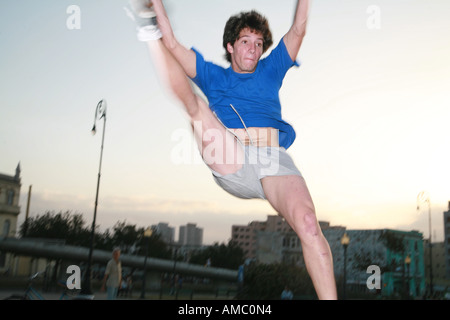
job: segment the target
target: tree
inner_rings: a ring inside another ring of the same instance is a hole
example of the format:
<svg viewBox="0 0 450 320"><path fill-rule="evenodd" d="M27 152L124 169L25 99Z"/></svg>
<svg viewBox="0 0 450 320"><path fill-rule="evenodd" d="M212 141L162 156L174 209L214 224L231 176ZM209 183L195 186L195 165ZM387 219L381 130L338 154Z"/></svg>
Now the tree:
<svg viewBox="0 0 450 320"><path fill-rule="evenodd" d="M66 244L82 246L88 246L90 235L90 230L84 226L85 224L82 215L78 213L73 214L69 211L56 213L48 211L43 215L30 218L21 225L19 233L21 237L30 238L37 238L58 239L65 240Z"/></svg>
<svg viewBox="0 0 450 320"><path fill-rule="evenodd" d="M383 266L384 252L382 252L370 250L366 248L361 248L360 250L353 255L353 268L357 270L366 272L367 269L369 265L374 265Z"/></svg>
<svg viewBox="0 0 450 320"><path fill-rule="evenodd" d="M404 265L404 260L406 248L404 236L400 234L394 232L390 230L386 230L380 235L380 239L384 244L391 254L391 260L386 262L387 264L384 269L386 271L395 271Z"/></svg>
<svg viewBox="0 0 450 320"><path fill-rule="evenodd" d="M39 238L64 240L67 245L86 247L90 247L91 231L91 226L86 226L83 215L78 213L73 214L69 211L56 213L48 210L45 214L30 218L21 225L19 233L22 238ZM116 246L120 246L123 253L140 254L144 255L147 244L143 236L144 232L144 228L139 228L135 225L127 224L125 222L117 222L111 230L107 229L102 234L96 230L94 240L94 248L104 250L111 250ZM148 241L149 252L149 256L167 259L171 258L171 253L166 244L160 239L160 235L154 232Z"/></svg>
<svg viewBox="0 0 450 320"><path fill-rule="evenodd" d="M113 229L112 242L121 247L122 253L133 253L140 235L143 233L144 228L136 229L136 225L127 225L125 221L121 222L118 222L114 225Z"/></svg>
<svg viewBox="0 0 450 320"><path fill-rule="evenodd" d="M139 234L136 245L138 249L138 255L145 255L158 258L165 259L171 259L172 255L171 250L167 245L161 238L161 235L154 230L150 238L146 239L144 236L145 228L139 228ZM146 245L148 240L148 246ZM148 247L148 253L146 251Z"/></svg>
<svg viewBox="0 0 450 320"><path fill-rule="evenodd" d="M210 259L212 267L224 268L229 269L237 269L243 263L244 259L244 254L242 250L238 245L231 241L228 244L228 245L216 243L204 249L198 250L193 253L191 257L189 262L195 264L205 265L209 258Z"/></svg>
<svg viewBox="0 0 450 320"><path fill-rule="evenodd" d="M277 263L271 264L263 264L253 263L245 267L243 288L236 298L241 299L253 299L276 300L280 299L282 292L287 284L295 296L302 296L315 297L315 291L311 280L305 268L301 268L290 264L281 264Z"/></svg>

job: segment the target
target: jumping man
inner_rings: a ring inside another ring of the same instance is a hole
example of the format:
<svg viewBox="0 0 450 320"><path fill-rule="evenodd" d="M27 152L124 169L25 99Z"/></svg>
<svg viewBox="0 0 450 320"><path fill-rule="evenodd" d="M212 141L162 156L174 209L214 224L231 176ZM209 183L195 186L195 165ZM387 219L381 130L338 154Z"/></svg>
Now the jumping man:
<svg viewBox="0 0 450 320"><path fill-rule="evenodd" d="M337 299L332 256L328 243L319 226L313 202L304 179L286 150L291 146L295 139L295 132L291 125L282 119L279 92L286 73L291 67L299 65L296 61L305 34L310 4L308 0L298 0L293 25L266 58L260 59L273 43L272 36L267 20L256 11L244 12L231 17L226 24L223 37L223 44L226 59L230 64L230 68L224 68L205 60L198 50L185 48L176 39L167 14L161 0L130 0L135 15L147 21L138 31L139 40L146 42L161 76L185 108L192 124L194 134L204 161L211 170L214 180L225 190L235 196L246 199L257 198L267 199L272 206L289 224L300 238L306 266L319 299ZM208 103L193 92L188 77L199 87L208 99Z"/></svg>

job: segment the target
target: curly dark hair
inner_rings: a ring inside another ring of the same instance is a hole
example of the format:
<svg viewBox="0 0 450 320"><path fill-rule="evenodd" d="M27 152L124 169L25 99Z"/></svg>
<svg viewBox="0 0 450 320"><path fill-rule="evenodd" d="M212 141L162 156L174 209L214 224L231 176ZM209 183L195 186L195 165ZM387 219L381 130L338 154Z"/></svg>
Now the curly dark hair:
<svg viewBox="0 0 450 320"><path fill-rule="evenodd" d="M240 33L243 29L248 28L253 32L257 32L262 34L264 40L263 47L263 53L267 51L273 43L272 36L267 19L256 11L253 10L249 12L242 12L229 18L227 22L224 30L223 41L223 46L226 52L225 57L227 61L231 63L231 54L228 52L227 47L228 43L233 44L238 40Z"/></svg>

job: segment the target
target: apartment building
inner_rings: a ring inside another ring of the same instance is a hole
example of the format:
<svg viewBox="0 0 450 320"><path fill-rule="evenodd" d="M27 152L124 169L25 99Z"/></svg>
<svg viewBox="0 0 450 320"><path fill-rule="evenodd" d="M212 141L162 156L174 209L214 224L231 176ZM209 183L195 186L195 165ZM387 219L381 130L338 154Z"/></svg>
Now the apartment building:
<svg viewBox="0 0 450 320"><path fill-rule="evenodd" d="M450 280L450 200L448 203L448 211L443 212L444 226L444 245L443 243L445 254L445 260L446 278Z"/></svg>
<svg viewBox="0 0 450 320"><path fill-rule="evenodd" d="M21 185L21 181L20 172L21 174L20 164L17 165L15 175L0 174L0 238L7 237L16 237L17 221L20 210L19 202ZM0 273L5 272L9 265L10 261L12 255L0 252Z"/></svg>

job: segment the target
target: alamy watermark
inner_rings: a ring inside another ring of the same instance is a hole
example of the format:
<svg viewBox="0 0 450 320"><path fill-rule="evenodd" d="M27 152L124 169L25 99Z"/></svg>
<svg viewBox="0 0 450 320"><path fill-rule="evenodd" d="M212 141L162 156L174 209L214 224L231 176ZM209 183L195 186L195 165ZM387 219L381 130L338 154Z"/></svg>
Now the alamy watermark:
<svg viewBox="0 0 450 320"><path fill-rule="evenodd" d="M377 5L371 5L367 8L366 12L369 16L367 19L366 24L368 29L371 30L380 30L381 28L381 8Z"/></svg>
<svg viewBox="0 0 450 320"><path fill-rule="evenodd" d="M366 273L371 274L368 278L366 282L367 287L370 291L375 289L380 290L381 288L381 270L379 266L375 265L371 265L367 268Z"/></svg>
<svg viewBox="0 0 450 320"><path fill-rule="evenodd" d="M278 147L263 147L259 146L261 142L266 143L272 139L272 134L270 130L259 130L256 128L248 128L244 136L238 138L231 133L217 128L204 129L202 121L194 121L193 126L193 132L187 129L181 128L174 131L170 139L176 143L172 148L170 156L171 162L176 165L205 163L209 166L222 165L248 164L253 165L257 163L261 171L261 174L266 175L276 174L278 172L280 163L280 153ZM252 145L251 140L256 148L249 148L245 155L243 145ZM194 140L197 140L197 145L201 145L201 152L196 144ZM200 152L200 157L195 157L195 154ZM278 134L275 138L278 139ZM253 139L252 141L249 136Z"/></svg>
<svg viewBox="0 0 450 320"><path fill-rule="evenodd" d="M75 5L71 5L67 7L66 12L69 15L66 20L66 27L70 30L77 30L81 29L81 9L79 6Z"/></svg>
<svg viewBox="0 0 450 320"><path fill-rule="evenodd" d="M77 289L77 290L81 289L81 271L79 266L75 265L71 265L67 267L66 273L71 275L66 279L66 285L69 290L72 290Z"/></svg>

